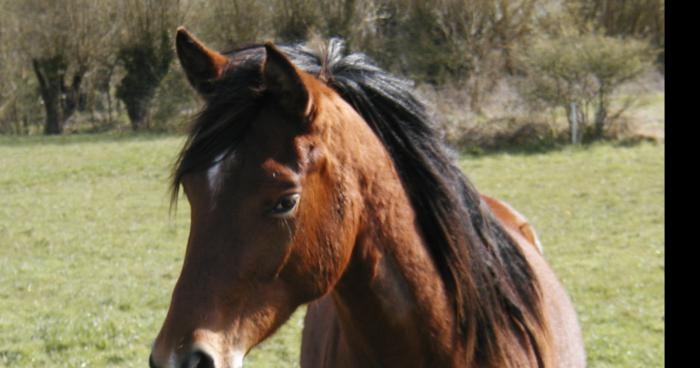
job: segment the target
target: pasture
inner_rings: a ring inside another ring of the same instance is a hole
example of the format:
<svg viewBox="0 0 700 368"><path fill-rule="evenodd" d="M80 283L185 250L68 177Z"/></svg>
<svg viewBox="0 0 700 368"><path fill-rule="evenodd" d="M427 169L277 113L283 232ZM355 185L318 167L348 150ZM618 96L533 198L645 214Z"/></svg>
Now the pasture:
<svg viewBox="0 0 700 368"><path fill-rule="evenodd" d="M167 311L170 295L180 269L188 233L189 209L184 199L171 217L168 211L168 182L170 166L184 138L177 136L149 135L81 135L52 137L0 137L0 366L35 367L138 367L146 365L150 345ZM582 325L590 367L660 367L664 359L664 144L645 144L626 146L604 143L543 153L507 153L461 157L461 166L480 190L509 202L532 221L540 236L548 259L574 300ZM254 350L246 360L246 367L297 367L303 310L299 310L273 338Z"/></svg>

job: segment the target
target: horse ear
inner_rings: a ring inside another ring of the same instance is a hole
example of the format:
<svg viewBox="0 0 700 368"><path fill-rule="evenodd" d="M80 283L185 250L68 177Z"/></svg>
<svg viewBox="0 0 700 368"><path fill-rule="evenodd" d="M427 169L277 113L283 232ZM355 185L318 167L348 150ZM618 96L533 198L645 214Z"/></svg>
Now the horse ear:
<svg viewBox="0 0 700 368"><path fill-rule="evenodd" d="M229 62L227 57L209 48L196 38L183 27L177 28L176 43L176 48L178 57L190 83L200 94L205 95L209 94L213 90L215 82L220 78Z"/></svg>
<svg viewBox="0 0 700 368"><path fill-rule="evenodd" d="M265 62L263 65L263 76L266 89L288 113L294 116L305 117L309 115L311 108L310 94L298 70L286 56L270 42L265 44L266 54Z"/></svg>

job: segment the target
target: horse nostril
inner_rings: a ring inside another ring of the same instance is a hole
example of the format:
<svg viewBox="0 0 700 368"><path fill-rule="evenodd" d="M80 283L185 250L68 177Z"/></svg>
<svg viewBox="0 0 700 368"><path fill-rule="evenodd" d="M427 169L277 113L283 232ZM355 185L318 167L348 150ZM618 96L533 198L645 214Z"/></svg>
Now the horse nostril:
<svg viewBox="0 0 700 368"><path fill-rule="evenodd" d="M149 354L149 367L152 368L158 368L153 359L152 353L150 356Z"/></svg>
<svg viewBox="0 0 700 368"><path fill-rule="evenodd" d="M213 358L206 353L200 350L198 350L191 353L183 362L181 368L215 368Z"/></svg>

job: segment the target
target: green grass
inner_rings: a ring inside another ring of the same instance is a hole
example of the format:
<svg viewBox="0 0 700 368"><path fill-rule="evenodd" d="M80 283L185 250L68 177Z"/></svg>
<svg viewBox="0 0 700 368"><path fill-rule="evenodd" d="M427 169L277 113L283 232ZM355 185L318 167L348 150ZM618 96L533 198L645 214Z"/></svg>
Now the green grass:
<svg viewBox="0 0 700 368"><path fill-rule="evenodd" d="M184 138L175 136L85 135L49 138L39 137L20 138L0 137L0 366L35 367L138 367L145 366L150 345L166 313L171 292L180 269L188 230L189 207L182 202L175 217L169 218L167 185L170 165ZM462 165L481 191L505 199L531 219L539 232L548 259L574 299L582 323L590 367L650 367L663 365L664 303L664 146L647 144L625 147L604 144L539 154L502 154L462 158ZM250 367L297 366L303 313L300 309L282 330L251 353L245 364Z"/></svg>
<svg viewBox="0 0 700 368"><path fill-rule="evenodd" d="M626 147L600 144L582 148L572 148L546 154L520 155L501 154L480 158L463 158L462 166L480 190L507 201L528 217L537 230L544 247L546 257L572 297L581 321L590 367L662 367L664 359L664 146L649 144Z"/></svg>

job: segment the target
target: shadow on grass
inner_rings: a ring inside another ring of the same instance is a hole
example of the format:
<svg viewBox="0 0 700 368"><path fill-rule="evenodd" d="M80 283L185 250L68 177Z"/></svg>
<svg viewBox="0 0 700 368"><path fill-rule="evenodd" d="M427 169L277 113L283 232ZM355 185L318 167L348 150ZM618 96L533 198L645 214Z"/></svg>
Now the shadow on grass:
<svg viewBox="0 0 700 368"><path fill-rule="evenodd" d="M582 151L589 150L602 145L608 145L621 148L634 148L646 144L658 145L663 143L653 139L634 137L636 138L618 139L604 139L588 141L575 146L569 143L557 142L550 142L542 144L532 144L512 146L490 147L480 147L476 146L462 147L453 147L453 149L461 155L479 157L503 155L517 155L521 156L538 155L565 151L570 150Z"/></svg>
<svg viewBox="0 0 700 368"><path fill-rule="evenodd" d="M553 152L560 152L570 147L569 145L557 143L550 144L525 145L513 146L485 147L474 146L453 147L460 155L480 157L487 156L493 156L506 154L511 155L538 155Z"/></svg>
<svg viewBox="0 0 700 368"><path fill-rule="evenodd" d="M69 145L89 143L104 143L156 141L171 138L184 137L184 135L175 133L133 132L109 132L105 133L85 134L87 133L57 135L55 136L37 135L33 136L0 136L0 146L11 146L21 147L43 145Z"/></svg>
<svg viewBox="0 0 700 368"><path fill-rule="evenodd" d="M643 144L653 144L657 145L659 144L663 144L662 142L654 138L650 137L635 137L633 138L629 138L620 140L613 142L613 145L617 147L625 147L623 148L629 147L631 148L639 146Z"/></svg>

